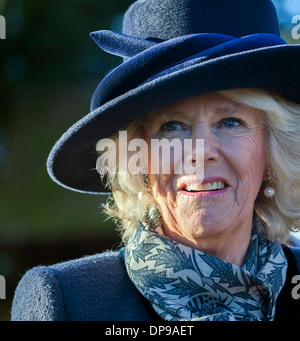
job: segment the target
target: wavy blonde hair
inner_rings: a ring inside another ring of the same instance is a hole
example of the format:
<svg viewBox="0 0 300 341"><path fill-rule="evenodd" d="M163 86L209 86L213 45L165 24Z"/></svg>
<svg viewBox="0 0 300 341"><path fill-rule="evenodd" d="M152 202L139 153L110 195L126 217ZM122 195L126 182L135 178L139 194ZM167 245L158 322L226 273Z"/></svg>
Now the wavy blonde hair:
<svg viewBox="0 0 300 341"><path fill-rule="evenodd" d="M236 102L261 110L264 114L264 119L268 164L271 171L269 183L275 190L275 196L271 199L265 197L263 191L267 184L263 182L254 204L254 209L257 214L265 223L265 235L270 240L277 240L282 243L286 242L290 232L299 230L300 214L300 105L291 102L274 93L258 89L236 89L217 92L223 96ZM147 175L143 174L134 175L129 172L125 174L115 173L107 173L107 165L97 161L96 168L106 186L111 189L112 194L104 206L105 213L116 222L121 232L124 244L135 231L138 221L150 223L160 218L160 210L152 194L150 185L147 180ZM143 117L136 120L123 129L127 131L128 141L143 137L143 132L146 127ZM118 148L119 137L117 133L110 137ZM142 201L138 199L139 193L143 193ZM117 149L116 156L120 155Z"/></svg>

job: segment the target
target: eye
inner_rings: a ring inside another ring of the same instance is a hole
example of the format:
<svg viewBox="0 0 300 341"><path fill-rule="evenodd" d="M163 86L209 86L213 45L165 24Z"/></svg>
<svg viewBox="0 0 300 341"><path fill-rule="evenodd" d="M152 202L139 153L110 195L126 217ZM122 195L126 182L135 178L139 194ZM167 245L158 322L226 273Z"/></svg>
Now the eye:
<svg viewBox="0 0 300 341"><path fill-rule="evenodd" d="M160 129L162 131L168 131L168 132L172 131L176 131L181 129L185 129L184 126L184 124L180 122L174 121L169 121L171 122L167 122L162 125Z"/></svg>
<svg viewBox="0 0 300 341"><path fill-rule="evenodd" d="M241 120L237 118L233 117L228 117L230 118L225 118L223 119L219 122L220 126L224 126L226 128L233 128L241 126L245 125L243 124L245 123Z"/></svg>

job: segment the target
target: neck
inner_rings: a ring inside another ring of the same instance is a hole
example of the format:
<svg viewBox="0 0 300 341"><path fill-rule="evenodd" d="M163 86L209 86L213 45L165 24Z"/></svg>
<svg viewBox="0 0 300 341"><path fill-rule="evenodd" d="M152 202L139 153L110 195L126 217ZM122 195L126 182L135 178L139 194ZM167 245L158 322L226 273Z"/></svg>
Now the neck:
<svg viewBox="0 0 300 341"><path fill-rule="evenodd" d="M215 238L212 242L208 241L202 242L201 240L195 247L203 252L211 255L218 258L241 267L244 262L248 248L251 236L251 229L249 233L245 233L242 238L235 239L237 238L230 238L226 239L222 238Z"/></svg>

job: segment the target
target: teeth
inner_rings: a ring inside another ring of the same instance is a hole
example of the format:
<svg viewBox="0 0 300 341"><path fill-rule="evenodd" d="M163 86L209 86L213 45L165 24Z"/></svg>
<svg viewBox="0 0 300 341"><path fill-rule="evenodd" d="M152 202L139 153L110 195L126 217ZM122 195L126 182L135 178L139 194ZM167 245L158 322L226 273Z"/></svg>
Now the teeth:
<svg viewBox="0 0 300 341"><path fill-rule="evenodd" d="M215 181L215 182L203 184L195 183L197 184L189 184L185 186L185 189L188 191L207 191L221 189L225 188L225 183L222 181Z"/></svg>

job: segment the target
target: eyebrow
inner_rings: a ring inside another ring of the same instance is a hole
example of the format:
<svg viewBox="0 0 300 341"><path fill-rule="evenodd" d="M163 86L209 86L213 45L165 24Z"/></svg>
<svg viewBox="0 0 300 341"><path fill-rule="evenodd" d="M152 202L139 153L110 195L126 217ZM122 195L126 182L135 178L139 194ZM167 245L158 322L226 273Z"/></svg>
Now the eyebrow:
<svg viewBox="0 0 300 341"><path fill-rule="evenodd" d="M227 103L222 105L222 104L218 106L214 109L217 115L224 115L233 114L237 112L242 108L246 108L245 107L243 104L237 103ZM186 117L186 112L178 110L174 110L174 111L171 110L163 113L162 113L161 117L172 116L182 117Z"/></svg>
<svg viewBox="0 0 300 341"><path fill-rule="evenodd" d="M217 114L226 114L230 113L233 114L240 110L241 108L245 108L243 107L245 106L239 103L233 103L231 104L227 104L216 108L216 110L215 110Z"/></svg>
<svg viewBox="0 0 300 341"><path fill-rule="evenodd" d="M216 105L213 109L218 116L228 116L238 114L239 110L247 108L247 106L241 103L235 102L231 102L227 103L220 103ZM186 112L179 109L174 108L173 110L171 109L164 111L160 112L158 111L159 115L159 119L162 121L168 117L172 119L176 117L176 119L186 118L187 113ZM244 114L248 115L249 114L248 110L244 110Z"/></svg>
<svg viewBox="0 0 300 341"><path fill-rule="evenodd" d="M161 119L163 119L167 117L175 117L173 116L179 117L177 118L184 117L182 118L186 117L186 115L187 113L183 111L175 110L174 111L170 110L171 111L163 112L159 115Z"/></svg>

